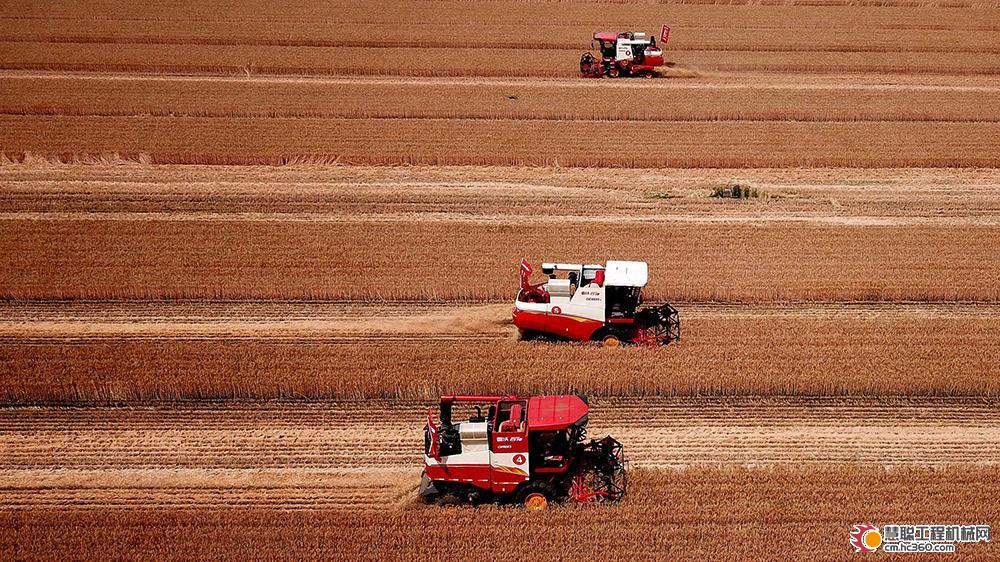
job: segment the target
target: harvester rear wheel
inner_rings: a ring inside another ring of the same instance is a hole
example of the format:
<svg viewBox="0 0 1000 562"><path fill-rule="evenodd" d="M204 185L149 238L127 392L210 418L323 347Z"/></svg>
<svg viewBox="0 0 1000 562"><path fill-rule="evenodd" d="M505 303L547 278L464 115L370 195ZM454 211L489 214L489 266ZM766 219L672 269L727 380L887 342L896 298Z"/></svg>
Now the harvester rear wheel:
<svg viewBox="0 0 1000 562"><path fill-rule="evenodd" d="M613 348L621 346L621 340L617 335L613 334L608 334L603 337L601 341L603 347Z"/></svg>

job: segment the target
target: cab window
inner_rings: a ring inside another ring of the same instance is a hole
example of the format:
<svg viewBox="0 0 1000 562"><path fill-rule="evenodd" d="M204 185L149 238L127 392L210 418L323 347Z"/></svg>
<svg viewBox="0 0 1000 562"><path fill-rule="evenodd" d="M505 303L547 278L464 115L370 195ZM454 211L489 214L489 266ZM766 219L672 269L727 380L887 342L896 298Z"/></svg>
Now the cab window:
<svg viewBox="0 0 1000 562"><path fill-rule="evenodd" d="M502 402L497 411L494 429L499 432L523 432L526 426L526 404L524 401Z"/></svg>

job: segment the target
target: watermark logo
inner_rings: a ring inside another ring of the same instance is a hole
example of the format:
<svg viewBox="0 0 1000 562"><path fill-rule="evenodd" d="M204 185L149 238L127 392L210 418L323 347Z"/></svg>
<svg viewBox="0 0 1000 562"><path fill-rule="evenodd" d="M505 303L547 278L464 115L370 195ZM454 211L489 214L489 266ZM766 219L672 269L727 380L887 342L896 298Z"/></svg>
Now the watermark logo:
<svg viewBox="0 0 1000 562"><path fill-rule="evenodd" d="M854 524L850 536L850 543L854 548L856 552L867 552L865 553L875 552L882 543L882 536L877 526L869 524Z"/></svg>
<svg viewBox="0 0 1000 562"><path fill-rule="evenodd" d="M849 540L856 553L873 553L880 549L888 553L955 553L957 544L966 543L989 543L991 539L991 527L987 525L956 525L934 524L911 525L907 524L887 524L880 528L872 524L854 524L849 535Z"/></svg>

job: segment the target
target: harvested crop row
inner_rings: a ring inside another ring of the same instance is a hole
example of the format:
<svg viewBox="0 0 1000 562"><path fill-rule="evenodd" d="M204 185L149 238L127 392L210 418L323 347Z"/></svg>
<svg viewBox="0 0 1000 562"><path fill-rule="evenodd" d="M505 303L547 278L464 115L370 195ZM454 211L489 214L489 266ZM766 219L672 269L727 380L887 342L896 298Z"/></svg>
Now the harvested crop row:
<svg viewBox="0 0 1000 562"><path fill-rule="evenodd" d="M264 74L327 75L468 76L499 76L572 77L578 74L579 48L557 50L533 48L395 47L303 47L299 46L60 43L18 41L0 41L5 56L0 68L17 70L114 71L153 73L198 73L247 75ZM690 50L673 52L669 59L678 66L678 72L664 71L669 76L695 76L707 72L749 72L758 71L798 73L839 72L938 74L944 69L955 76L1000 74L1000 53L956 52L900 52L802 51L764 50L742 51Z"/></svg>
<svg viewBox="0 0 1000 562"><path fill-rule="evenodd" d="M58 301L0 301L0 340L13 343L92 343L102 341L252 341L270 343L289 341L305 343L363 342L380 345L387 340L422 339L433 343L464 337L495 343L515 337L509 302L476 305L433 301L364 302L352 301L153 300L101 301L88 300ZM704 321L777 319L786 321L839 320L889 322L894 319L909 321L947 320L992 321L1000 320L1000 305L981 303L808 302L739 304L676 302L686 320Z"/></svg>
<svg viewBox="0 0 1000 562"><path fill-rule="evenodd" d="M514 338L449 345L432 341L384 341L376 334L342 345L309 342L160 340L69 343L54 339L31 346L14 339L0 345L0 360L6 367L0 378L0 400L8 403L147 400L203 398L400 398L432 400L441 393L491 393L500 388L512 393L553 393L580 390L596 395L922 395L1000 396L1000 328L996 315L973 318L899 318L720 317L684 319L682 343L659 350L639 349L606 350L598 347L517 342Z"/></svg>
<svg viewBox="0 0 1000 562"><path fill-rule="evenodd" d="M378 551L383 559L411 560L418 556L438 559L467 558L470 544L477 545L476 554L489 559L574 559L631 560L648 555L672 559L773 558L776 544L781 544L781 556L845 558L852 552L847 540L852 524L930 522L961 524L994 522L1000 515L996 500L1000 476L996 468L954 467L940 470L861 468L799 468L769 469L704 468L675 471L636 471L630 481L632 493L623 505L589 509L562 508L539 514L489 508L450 510L399 507L361 513L333 510L300 512L247 509L225 511L115 510L82 513L56 509L0 514L0 549L39 559L58 559L84 551L97 560L120 554L120 545L129 544L133 554L154 558L170 555L213 559L284 558L363 559ZM959 545L963 559L987 558L991 551L991 544ZM541 537L545 539L509 541L511 536ZM450 529L446 534L428 533L427 529Z"/></svg>
<svg viewBox="0 0 1000 562"><path fill-rule="evenodd" d="M0 76L0 113L10 114L127 116L134 115L225 117L479 118L577 120L581 119L706 121L717 120L872 121L999 121L1000 109L992 102L997 93L986 89L940 88L887 89L878 85L806 87L757 79L740 86L710 79L694 84L682 82L645 81L624 86L600 82L481 82L345 80L309 81L227 78L194 80L186 79L72 76L30 77Z"/></svg>
<svg viewBox="0 0 1000 562"><path fill-rule="evenodd" d="M122 330L116 334L127 338L127 330L136 326L180 326L187 325L224 326L241 322L261 326L254 335L263 340L274 334L274 327L314 321L326 333L372 330L385 334L422 332L432 337L459 331L495 336L512 332L510 301L482 304L440 301L221 300L12 300L0 301L0 327L5 337L24 337L39 324L60 324L71 329L101 324ZM1000 304L977 302L843 302L767 302L763 303L675 302L684 312L684 317L705 320L744 318L889 320L894 319L988 319L1000 317ZM163 335L184 337L183 327ZM52 337L70 336L75 334L53 331Z"/></svg>
<svg viewBox="0 0 1000 562"><path fill-rule="evenodd" d="M1000 298L1000 256L995 250L997 226L968 226L961 229L935 226L848 226L651 223L647 224L564 222L559 227L575 232L575 236L553 237L545 223L504 224L420 221L391 223L324 222L123 220L0 220L0 297L21 299L90 298L104 299L163 298L363 299L412 300L440 299L509 300L516 283L516 265L523 256L536 260L556 256L565 261L593 261L633 255L649 261L652 272L648 298L691 301L712 300L967 300L990 301ZM450 272L469 272L470 278L458 284Z"/></svg>
<svg viewBox="0 0 1000 562"><path fill-rule="evenodd" d="M873 123L733 122L629 122L463 119L290 119L125 117L15 116L0 116L0 146L10 154L29 152L52 156L112 153L131 155L146 154L158 163L246 164L291 162L301 156L368 164L495 164L630 167L777 167L802 166L900 167L917 166L995 166L1000 152L1000 123L877 122ZM610 137L641 139L640 151L631 143L608 143L599 141ZM191 144L192 137L200 140L196 147Z"/></svg>
<svg viewBox="0 0 1000 562"><path fill-rule="evenodd" d="M62 216L104 218L128 216L134 219L181 218L208 220L233 219L374 222L420 221L536 223L543 216L549 221L593 220L619 222L700 222L717 221L878 225L929 224L992 224L1000 221L990 210L995 206L1000 177L997 169L906 169L884 170L842 169L634 169L470 167L373 167L302 165L277 167L151 166L110 158L108 164L62 165L31 155L24 163L0 166L0 211L6 219L24 216L52 219ZM737 201L710 197L715 189L737 183L763 192L762 198Z"/></svg>

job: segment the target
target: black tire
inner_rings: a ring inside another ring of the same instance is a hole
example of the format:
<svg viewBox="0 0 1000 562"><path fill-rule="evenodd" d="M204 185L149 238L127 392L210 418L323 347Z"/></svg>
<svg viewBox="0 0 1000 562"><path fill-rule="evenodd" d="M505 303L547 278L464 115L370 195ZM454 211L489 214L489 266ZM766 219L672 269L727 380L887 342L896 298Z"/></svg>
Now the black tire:
<svg viewBox="0 0 1000 562"><path fill-rule="evenodd" d="M620 347L626 344L629 340L623 334L616 330L608 328L603 328L593 334L592 339L603 347ZM612 339L616 340L616 343L608 341Z"/></svg>
<svg viewBox="0 0 1000 562"><path fill-rule="evenodd" d="M601 343L602 347L613 348L621 347L623 343L621 337L614 333L608 333L601 338Z"/></svg>
<svg viewBox="0 0 1000 562"><path fill-rule="evenodd" d="M528 334L521 338L523 341L527 341L545 343L551 343L561 341L557 336L546 332L527 330Z"/></svg>
<svg viewBox="0 0 1000 562"><path fill-rule="evenodd" d="M552 486L543 483L531 482L520 489L515 496L516 502L519 506L531 508L526 505L529 500L533 496L539 495L545 497L545 505L541 509L546 509L561 497Z"/></svg>
<svg viewBox="0 0 1000 562"><path fill-rule="evenodd" d="M441 494L437 499L437 504L442 507L457 507L461 505L461 502L459 498L453 494L449 493Z"/></svg>

